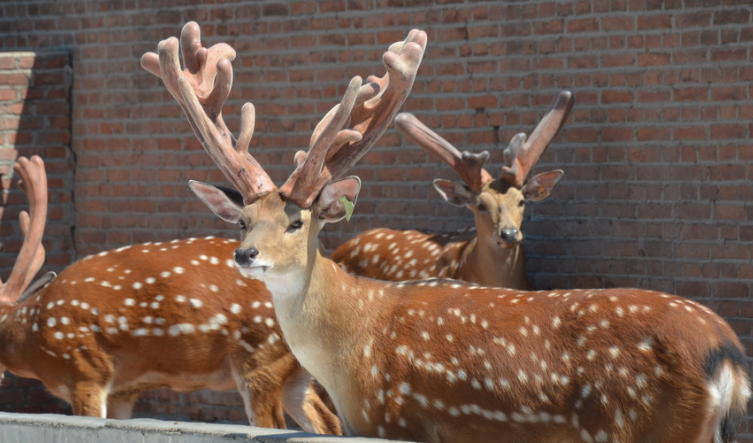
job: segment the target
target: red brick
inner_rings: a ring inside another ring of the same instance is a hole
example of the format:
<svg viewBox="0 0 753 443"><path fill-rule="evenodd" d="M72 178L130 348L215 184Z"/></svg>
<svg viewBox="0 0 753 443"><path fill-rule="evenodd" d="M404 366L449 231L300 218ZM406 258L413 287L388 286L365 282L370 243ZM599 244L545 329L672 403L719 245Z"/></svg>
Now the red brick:
<svg viewBox="0 0 753 443"><path fill-rule="evenodd" d="M606 90L602 92L602 102L606 104L617 103L627 103L632 102L634 98L632 91L622 91Z"/></svg>
<svg viewBox="0 0 753 443"><path fill-rule="evenodd" d="M664 29L672 27L672 16L667 14L665 15L643 15L638 17L637 24L638 29L649 29L653 31L660 29Z"/></svg>
<svg viewBox="0 0 753 443"><path fill-rule="evenodd" d="M718 62L743 61L747 56L747 48L734 48L730 49L719 49L711 52L711 61Z"/></svg>
<svg viewBox="0 0 753 443"><path fill-rule="evenodd" d="M644 53L638 55L638 62L639 66L645 66L668 65L670 62L670 53Z"/></svg>
<svg viewBox="0 0 753 443"><path fill-rule="evenodd" d="M712 125L710 131L710 139L737 139L744 138L747 131L747 126L742 124L720 124L716 125Z"/></svg>
<svg viewBox="0 0 753 443"><path fill-rule="evenodd" d="M18 73L0 72L0 84L4 86L24 86L29 83L29 79L28 75L22 73Z"/></svg>
<svg viewBox="0 0 753 443"><path fill-rule="evenodd" d="M606 67L625 66L629 66L635 63L635 57L631 54L626 53L620 54L606 54L602 55L601 60L602 66Z"/></svg>
<svg viewBox="0 0 753 443"><path fill-rule="evenodd" d="M611 128L606 128L602 129L601 133L601 137L603 141L624 141L632 139L633 135L633 130L626 128L620 128L615 127Z"/></svg>
<svg viewBox="0 0 753 443"><path fill-rule="evenodd" d="M723 298L740 297L746 297L750 296L750 289L749 285L743 282L716 282L712 285L714 296Z"/></svg>
<svg viewBox="0 0 753 443"><path fill-rule="evenodd" d="M711 24L712 12L708 11L701 10L699 11L695 11L688 13L680 13L675 17L675 21L679 27L702 27L707 26Z"/></svg>
<svg viewBox="0 0 753 443"><path fill-rule="evenodd" d="M14 69L19 61L19 57L14 57L9 54L5 56L0 56L0 70L10 70Z"/></svg>
<svg viewBox="0 0 753 443"><path fill-rule="evenodd" d="M748 23L750 20L750 10L746 8L745 9L729 10L723 10L715 11L713 17L713 24L716 25L735 24Z"/></svg>
<svg viewBox="0 0 753 443"><path fill-rule="evenodd" d="M687 87L685 88L678 88L673 91L673 99L677 101L703 101L707 100L708 95L708 91L706 88L698 87Z"/></svg>
<svg viewBox="0 0 753 443"><path fill-rule="evenodd" d="M601 19L601 25L603 30L607 32L624 31L631 31L635 29L635 17L627 16L616 16L612 17L606 16Z"/></svg>
<svg viewBox="0 0 753 443"><path fill-rule="evenodd" d="M714 207L714 218L720 220L745 220L745 208L742 206L722 205L718 205Z"/></svg>
<svg viewBox="0 0 753 443"><path fill-rule="evenodd" d="M585 18L581 19L572 19L568 21L566 26L567 32L575 33L584 32L593 32L598 31L599 27L599 21L595 18Z"/></svg>

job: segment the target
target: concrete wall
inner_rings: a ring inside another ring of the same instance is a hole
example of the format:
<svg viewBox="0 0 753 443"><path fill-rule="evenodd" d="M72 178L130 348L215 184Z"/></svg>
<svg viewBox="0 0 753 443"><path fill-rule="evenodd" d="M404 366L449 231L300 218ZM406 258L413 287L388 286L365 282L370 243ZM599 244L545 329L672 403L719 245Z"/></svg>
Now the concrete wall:
<svg viewBox="0 0 753 443"><path fill-rule="evenodd" d="M235 442L281 443L285 442L308 443L379 443L387 440L325 436L288 430L278 430L236 425L220 425L139 419L118 421L87 417L74 417L51 414L13 414L0 412L0 440L4 443L28 443L33 442L78 443L82 442L93 443L212 443Z"/></svg>

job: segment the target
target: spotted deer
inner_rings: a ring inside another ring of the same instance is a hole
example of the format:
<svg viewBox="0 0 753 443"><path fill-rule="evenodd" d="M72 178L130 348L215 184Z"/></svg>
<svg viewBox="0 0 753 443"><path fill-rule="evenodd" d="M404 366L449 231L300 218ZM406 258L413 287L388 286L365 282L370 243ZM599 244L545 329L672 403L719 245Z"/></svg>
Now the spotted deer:
<svg viewBox="0 0 753 443"><path fill-rule="evenodd" d="M426 33L411 30L405 41L392 45L383 58L388 74L363 82L356 76L340 101L316 127L308 152L296 155L297 167L279 189L247 150L253 124L251 104L243 106L240 136L236 143L222 121L220 109L231 88L234 51L227 44L202 48L198 25L190 22L180 34L185 71L180 70L178 38L169 38L142 58L142 66L161 77L170 92L182 106L199 140L237 191L191 181L190 186L218 216L240 227L241 244L232 258L242 275L266 282L280 326L294 355L330 393L348 434L433 442L463 441L486 442L732 442L736 421L744 413L750 393L741 346L730 326L708 308L681 297L638 289L568 290L532 292L487 287L450 280L387 282L349 275L324 254L317 236L323 225L344 219L361 186L357 177L343 177L349 167L380 137L409 91L426 45Z"/></svg>
<svg viewBox="0 0 753 443"><path fill-rule="evenodd" d="M363 276L382 280L397 281L435 277L457 279L489 286L519 289L529 289L523 249L520 243L523 238L521 227L526 202L539 201L547 197L563 175L563 171L555 170L537 174L526 182L526 177L566 120L574 103L571 91L562 91L555 99L551 109L528 139L524 132L516 135L504 152L505 165L499 178L495 179L483 168L489 157L488 151L474 154L467 151L461 152L409 113L397 114L395 125L407 138L452 167L462 179L463 183L440 179L434 180L434 187L449 204L467 208L473 213L475 229L449 233L434 233L412 230L372 229L354 237L337 248L331 257L347 271Z"/></svg>
<svg viewBox="0 0 753 443"><path fill-rule="evenodd" d="M285 428L283 409L307 432L340 433L339 419L328 411L310 385L310 376L300 366L285 343L271 304L271 296L262 282L241 276L228 256L238 247L238 241L210 238L181 240L126 246L83 258L62 271L59 276L40 289L31 287L26 296L18 297L44 262L44 251L41 245L46 213L46 182L42 161L36 156L30 162L21 157L16 167L31 201L31 229L26 216L22 216L21 227L28 232L10 277L3 288L0 310L0 374L7 369L16 375L41 380L49 391L72 404L74 414L101 417L130 418L137 395L149 389L167 387L180 392L201 389L238 390L242 395L249 422L258 426Z"/></svg>

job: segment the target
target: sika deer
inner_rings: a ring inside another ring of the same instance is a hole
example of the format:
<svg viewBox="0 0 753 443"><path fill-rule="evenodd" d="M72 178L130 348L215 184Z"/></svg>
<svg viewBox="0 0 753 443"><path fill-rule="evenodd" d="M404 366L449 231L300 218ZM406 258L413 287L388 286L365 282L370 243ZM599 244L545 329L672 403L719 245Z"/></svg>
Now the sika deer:
<svg viewBox="0 0 753 443"><path fill-rule="evenodd" d="M495 179L482 167L489 157L488 150L477 154L461 152L410 114L401 112L395 119L396 126L409 139L452 167L463 180L465 184L441 179L434 180L434 186L443 198L452 205L468 208L474 215L475 230L449 233L432 233L413 230L372 229L354 237L337 248L331 258L347 271L359 275L381 280L398 281L434 277L458 279L488 286L522 289L529 289L524 253L520 243L523 238L521 227L526 202L539 201L547 197L563 175L563 171L555 170L538 174L526 182L526 177L567 118L573 103L572 94L563 90L555 99L552 108L527 140L524 133L517 134L504 153L506 164L499 179Z"/></svg>
<svg viewBox="0 0 753 443"><path fill-rule="evenodd" d="M355 202L361 184L357 178L341 176L379 138L410 89L427 40L424 32L412 31L405 42L393 45L383 58L389 74L362 87L356 77L340 102L316 128L309 151L296 156L298 167L279 190L246 149L252 123L247 110L241 122L244 143L236 144L224 127L219 112L233 82L230 62L236 54L227 46L200 47L198 26L192 23L182 29L183 56L189 71L180 72L177 38L161 41L157 54L147 53L141 65L160 76L185 111L202 144L241 193L192 181L191 187L217 215L240 226L242 242L233 259L243 275L264 281L272 294L275 312L292 351L332 396L348 434L437 442L457 441L550 443L555 442L732 442L737 419L744 413L750 393L741 346L732 329L706 306L675 296L637 289L531 292L483 287L459 282L436 280L407 283L392 283L351 276L324 255L317 236L324 225L344 219L348 201ZM215 85L204 90L200 101L194 88L198 85Z"/></svg>
<svg viewBox="0 0 753 443"><path fill-rule="evenodd" d="M201 389L240 390L249 422L260 426L286 428L281 405L305 431L340 434L339 420L325 407L310 385L310 376L301 368L284 341L272 308L271 297L262 282L241 277L228 257L238 245L238 241L207 238L128 246L90 256L71 265L45 287L17 300L17 296L45 260L40 241L46 212L46 180L41 159L34 157L30 163L21 157L16 167L28 192L31 205L31 230L22 216L22 229L29 230L10 279L4 287L0 312L0 373L7 369L17 375L40 380L54 394L72 404L74 414L129 419L138 393L165 386L181 392ZM35 258L28 267L26 256Z"/></svg>

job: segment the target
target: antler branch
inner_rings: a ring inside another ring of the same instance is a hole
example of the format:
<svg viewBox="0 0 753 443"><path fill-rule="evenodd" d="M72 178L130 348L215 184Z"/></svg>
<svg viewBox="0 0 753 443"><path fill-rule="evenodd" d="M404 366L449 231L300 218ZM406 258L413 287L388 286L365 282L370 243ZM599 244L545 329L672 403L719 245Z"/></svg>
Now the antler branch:
<svg viewBox="0 0 753 443"><path fill-rule="evenodd" d="M0 289L0 300L7 302L14 302L29 285L36 274L44 263L45 251L41 243L43 237L47 214L48 197L47 180L44 164L40 156L32 156L30 160L24 157L20 157L14 166L14 170L20 178L18 184L29 200L29 213L22 211L19 216L19 221L24 240L20 251L7 282Z"/></svg>
<svg viewBox="0 0 753 443"><path fill-rule="evenodd" d="M574 102L572 92L564 89L555 98L550 110L527 139L525 133L520 133L515 135L503 153L506 166L502 167L502 178L510 182L518 188L522 187L528 174L563 125L569 114Z"/></svg>
<svg viewBox="0 0 753 443"><path fill-rule="evenodd" d="M303 207L309 207L324 185L343 176L368 150L382 135L407 97L411 89L426 46L427 36L423 31L412 30L404 41L392 44L382 58L387 73L381 78L370 76L362 87L360 76L352 79L340 104L335 106L316 127L310 143L310 148L307 154L299 152L296 156L297 167L280 190L283 195Z"/></svg>
<svg viewBox="0 0 753 443"><path fill-rule="evenodd" d="M489 158L489 152L472 153L468 151L461 152L446 140L430 129L413 115L409 113L399 113L395 119L395 124L398 130L414 143L452 167L475 194L480 190L484 184L494 179L483 167Z"/></svg>
<svg viewBox="0 0 753 443"><path fill-rule="evenodd" d="M231 90L233 77L231 61L235 59L236 53L228 44L221 43L205 49L200 42L200 26L194 22L190 22L182 29L180 42L174 37L161 41L158 46L158 53L147 52L140 61L145 69L163 79L168 90L182 107L196 136L229 181L243 194L245 203L249 204L261 196L276 189L275 185L260 165L247 151L254 129L255 112L252 103L247 103L242 107L240 132L237 142L225 124L221 114L223 105ZM182 53L185 69L181 71L178 56L179 48Z"/></svg>

